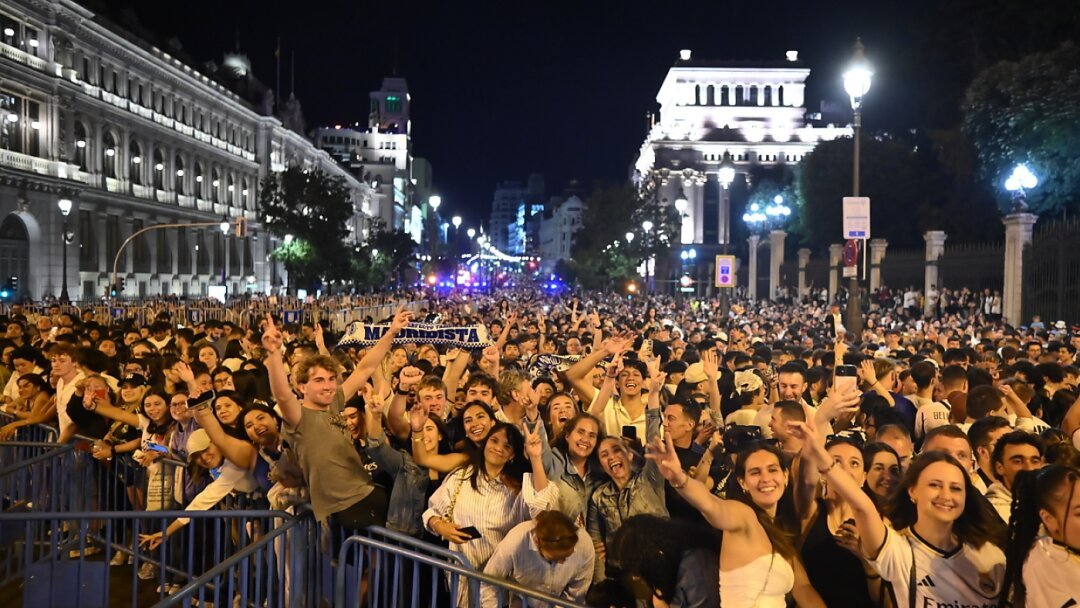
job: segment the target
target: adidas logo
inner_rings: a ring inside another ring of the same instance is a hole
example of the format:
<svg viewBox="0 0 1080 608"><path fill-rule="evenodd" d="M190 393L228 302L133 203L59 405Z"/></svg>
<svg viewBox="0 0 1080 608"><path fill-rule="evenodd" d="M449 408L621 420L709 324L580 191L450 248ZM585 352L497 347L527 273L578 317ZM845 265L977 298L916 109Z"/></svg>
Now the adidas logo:
<svg viewBox="0 0 1080 608"><path fill-rule="evenodd" d="M935 587L936 585L929 574L922 579L917 583L917 587Z"/></svg>

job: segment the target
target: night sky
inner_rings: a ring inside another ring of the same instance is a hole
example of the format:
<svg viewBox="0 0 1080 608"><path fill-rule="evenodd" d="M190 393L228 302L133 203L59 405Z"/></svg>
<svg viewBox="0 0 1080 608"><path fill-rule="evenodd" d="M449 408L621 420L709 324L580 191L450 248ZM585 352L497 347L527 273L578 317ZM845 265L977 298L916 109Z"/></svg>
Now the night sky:
<svg viewBox="0 0 1080 608"><path fill-rule="evenodd" d="M290 57L295 53L295 88L309 126L367 121L368 92L394 71L408 79L412 100L414 155L429 158L447 215L461 213L469 225L487 218L496 181L511 179L524 180L531 171L546 174L549 193L560 193L568 180L621 182L645 135L646 112L658 110L654 95L681 48L693 49L695 59L780 59L793 48L813 71L807 93L807 107L813 112L822 98L847 103L839 77L856 36L861 36L877 73L864 116L868 128L903 127L913 114L909 58L918 38L910 26L921 2L835 0L824 2L773 0L762 2L619 2L595 1L526 3L357 1L262 2L256 3L195 0L183 3L109 1L119 11L126 4L160 40L179 37L186 51L201 60L218 59L237 44L251 58L256 76L273 88L275 81L274 49L279 35L282 42L282 91L290 91Z"/></svg>

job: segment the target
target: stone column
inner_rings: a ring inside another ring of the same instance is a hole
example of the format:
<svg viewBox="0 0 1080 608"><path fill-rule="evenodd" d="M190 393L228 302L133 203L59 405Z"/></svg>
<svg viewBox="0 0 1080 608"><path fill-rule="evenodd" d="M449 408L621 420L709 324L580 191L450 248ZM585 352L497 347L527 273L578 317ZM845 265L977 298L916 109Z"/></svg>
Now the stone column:
<svg viewBox="0 0 1080 608"><path fill-rule="evenodd" d="M748 291L749 299L753 301L757 299L757 252L761 237L755 233L748 238L749 247L748 264Z"/></svg>
<svg viewBox="0 0 1080 608"><path fill-rule="evenodd" d="M784 260L784 244L787 233L782 230L772 230L769 235L770 243L770 260L769 299L774 300L777 298L778 290L780 286L780 276L781 266Z"/></svg>
<svg viewBox="0 0 1080 608"><path fill-rule="evenodd" d="M683 186L689 203L687 208L692 210L691 214L693 218L694 228L694 243L703 243L704 221L704 188L696 183L694 178L687 179L683 178Z"/></svg>
<svg viewBox="0 0 1080 608"><path fill-rule="evenodd" d="M1015 213L1007 216L1003 219L1006 229L1004 264L1004 285L1002 302L1003 306L1002 310L1005 322L1015 325L1022 324L1023 251L1025 247L1031 244L1033 232L1033 227L1038 218L1036 214L1026 213Z"/></svg>
<svg viewBox="0 0 1080 608"><path fill-rule="evenodd" d="M934 231L928 231L923 235L926 243L925 254L925 276L923 290L924 296L929 293L931 286L939 287L939 260L944 252L944 244L947 237L944 231L938 230ZM931 303L929 297L924 297L923 314L931 315Z"/></svg>
<svg viewBox="0 0 1080 608"><path fill-rule="evenodd" d="M800 248L797 253L798 255L798 294L799 298L806 297L808 288L806 280L806 271L811 254L811 250L807 248Z"/></svg>
<svg viewBox="0 0 1080 608"><path fill-rule="evenodd" d="M843 244L833 244L829 246L829 304L835 301L837 295L839 282L839 265L843 258Z"/></svg>
<svg viewBox="0 0 1080 608"><path fill-rule="evenodd" d="M870 253L870 291L873 292L881 287L881 265L885 255L888 245L887 239L873 239L869 241Z"/></svg>

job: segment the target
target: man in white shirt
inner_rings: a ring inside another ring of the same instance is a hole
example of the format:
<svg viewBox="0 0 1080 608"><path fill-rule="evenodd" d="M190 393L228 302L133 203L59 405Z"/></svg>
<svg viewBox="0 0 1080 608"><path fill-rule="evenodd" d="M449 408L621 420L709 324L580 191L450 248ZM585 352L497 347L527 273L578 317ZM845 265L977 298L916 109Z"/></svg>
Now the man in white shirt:
<svg viewBox="0 0 1080 608"><path fill-rule="evenodd" d="M52 373L58 377L56 385L56 409L60 431L59 443L65 443L73 437L77 429L68 413L68 405L75 393L76 386L85 376L75 361L76 351L75 345L65 342L58 342L49 351Z"/></svg>
<svg viewBox="0 0 1080 608"><path fill-rule="evenodd" d="M485 574L509 580L517 584L568 601L582 604L593 578L595 550L589 536L584 529L576 527L570 519L559 511L543 511L534 519L516 525L499 543L484 569ZM550 605L529 599L524 603L517 598L508 602L505 595L500 603L497 589L490 585L481 585L481 607L486 608L500 608L505 605L538 607Z"/></svg>
<svg viewBox="0 0 1080 608"><path fill-rule="evenodd" d="M1022 431L1012 431L998 438L993 451L992 460L996 479L989 487L986 493L986 497L1004 521L1008 524L1011 513L1013 483L1019 472L1037 470L1044 465L1044 447L1038 436Z"/></svg>

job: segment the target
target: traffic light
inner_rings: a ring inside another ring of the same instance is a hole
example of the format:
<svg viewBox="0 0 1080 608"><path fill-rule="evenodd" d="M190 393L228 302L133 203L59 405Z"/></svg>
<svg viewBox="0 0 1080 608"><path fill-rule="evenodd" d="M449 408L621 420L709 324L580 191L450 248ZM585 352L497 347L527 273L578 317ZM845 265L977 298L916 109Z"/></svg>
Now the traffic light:
<svg viewBox="0 0 1080 608"><path fill-rule="evenodd" d="M236 237L243 238L247 237L248 235L247 219L244 217L240 217L236 219L235 234Z"/></svg>

